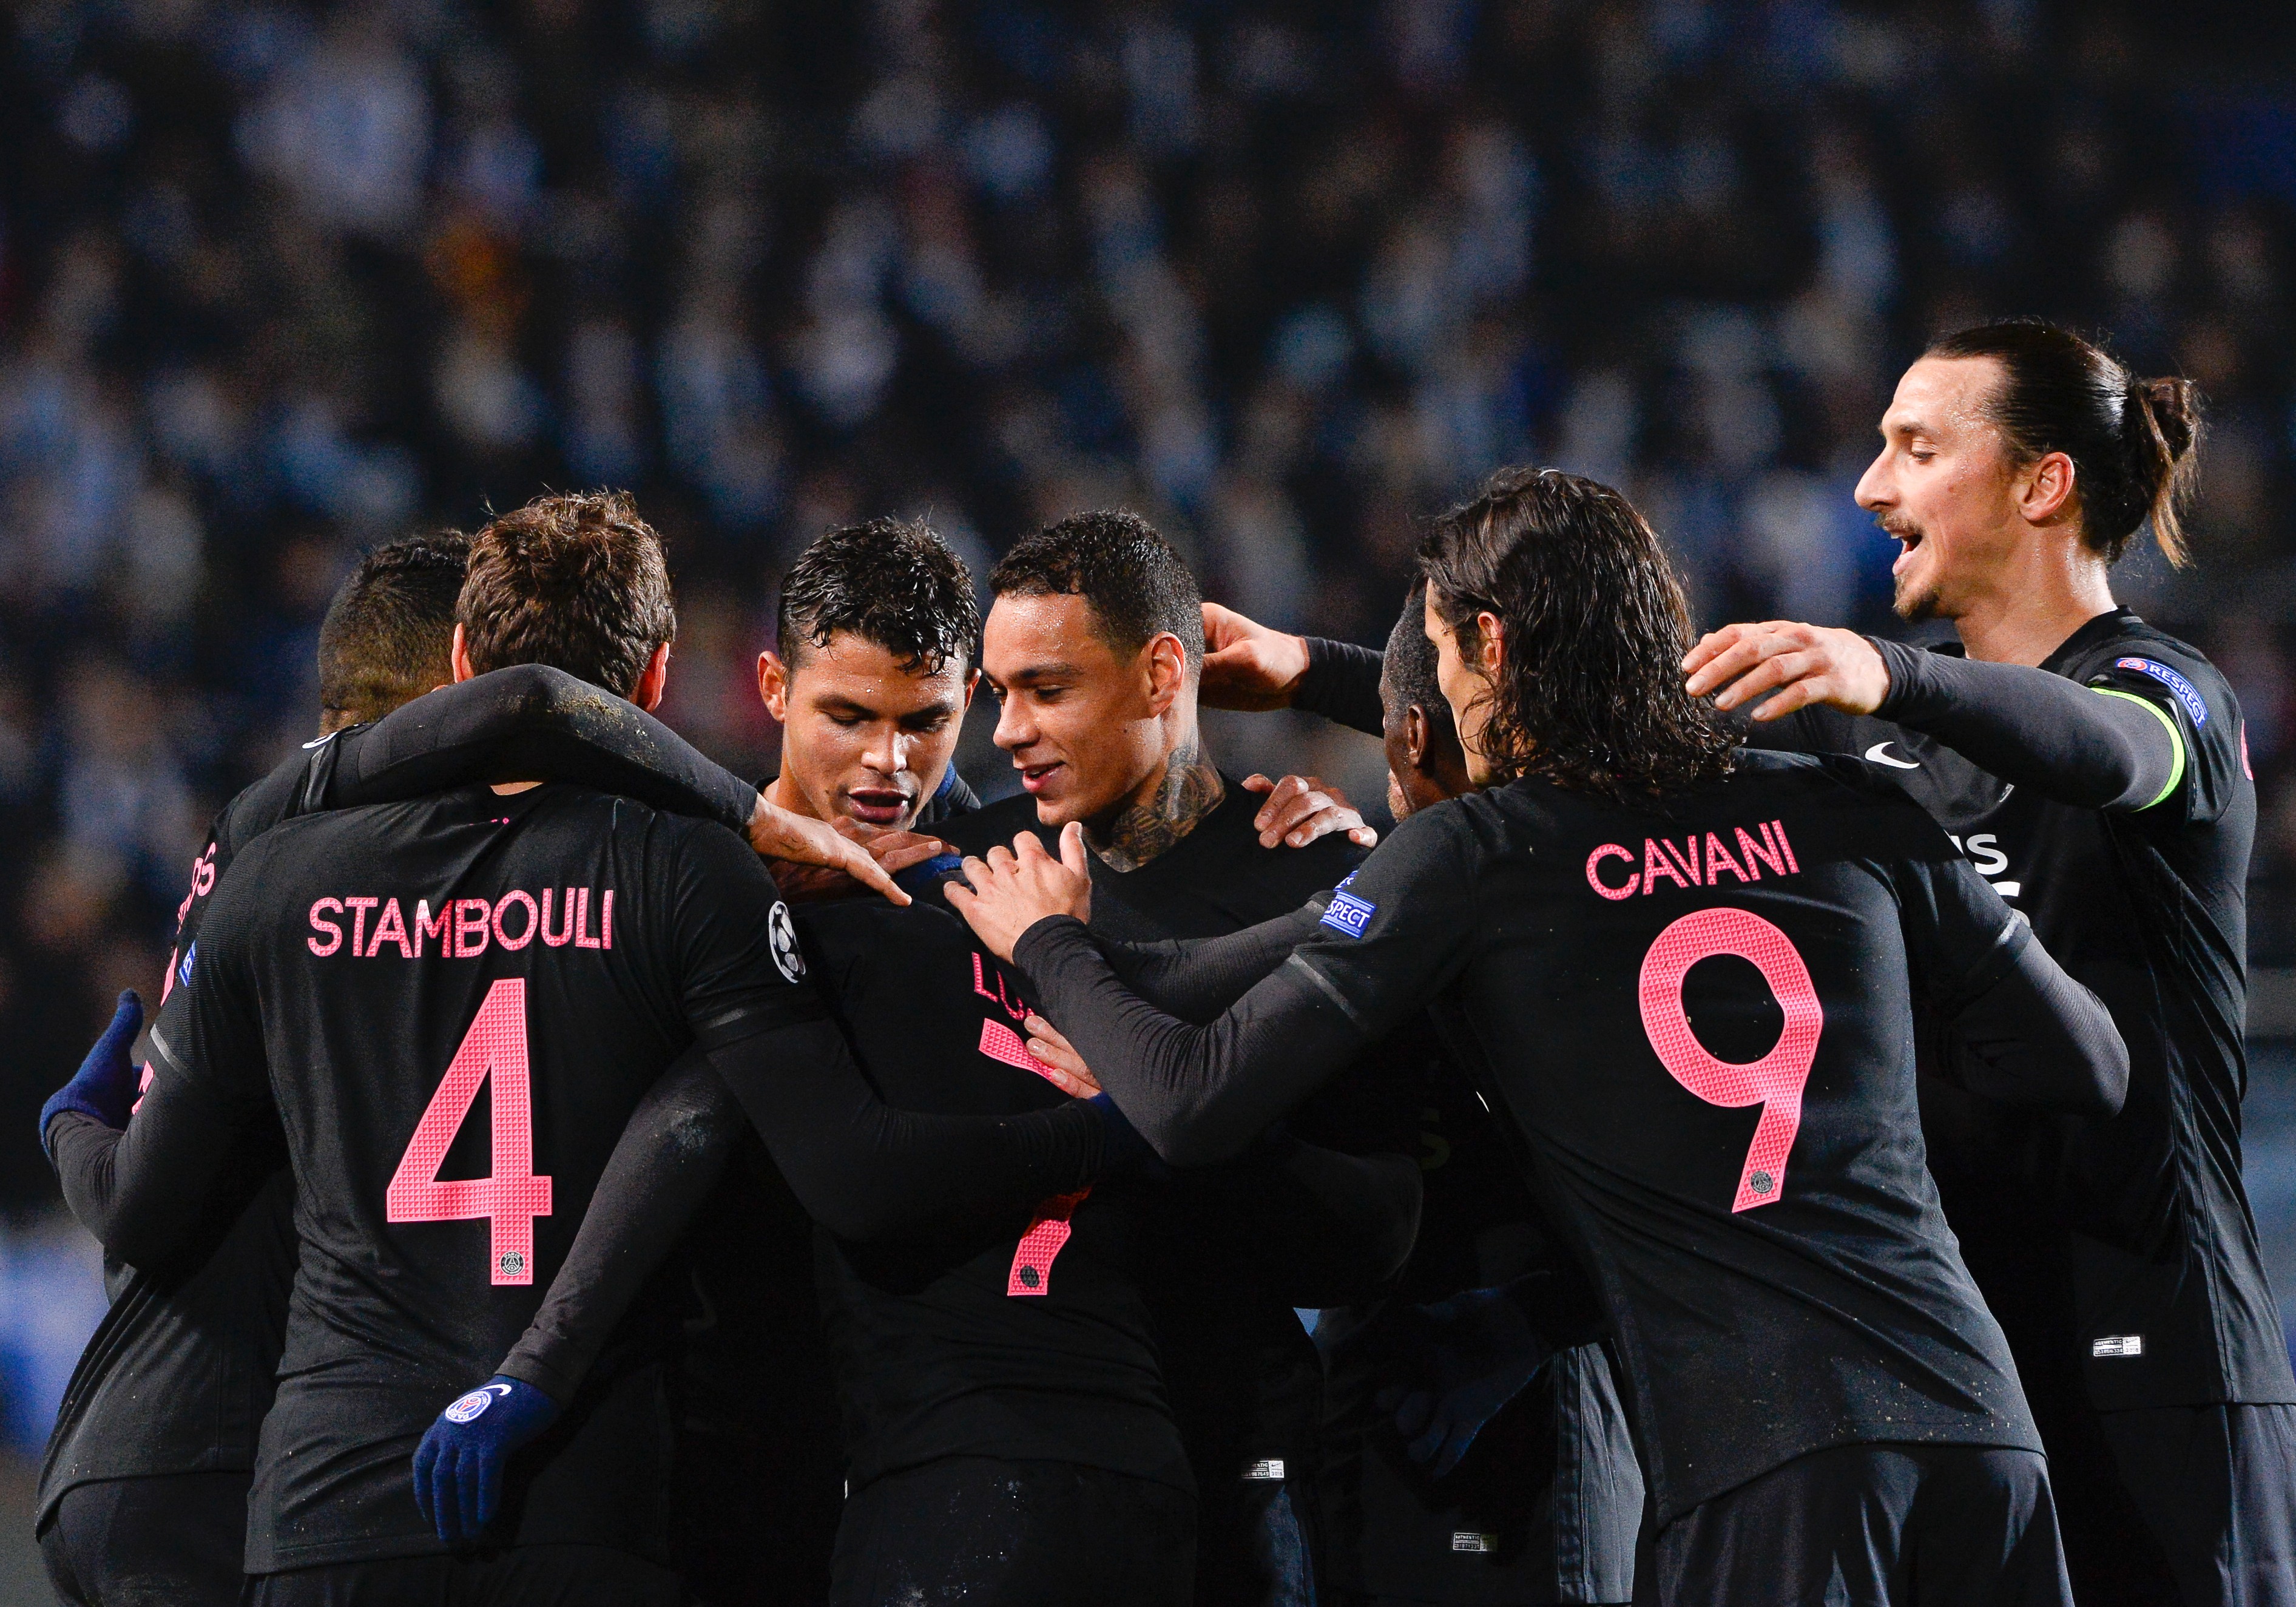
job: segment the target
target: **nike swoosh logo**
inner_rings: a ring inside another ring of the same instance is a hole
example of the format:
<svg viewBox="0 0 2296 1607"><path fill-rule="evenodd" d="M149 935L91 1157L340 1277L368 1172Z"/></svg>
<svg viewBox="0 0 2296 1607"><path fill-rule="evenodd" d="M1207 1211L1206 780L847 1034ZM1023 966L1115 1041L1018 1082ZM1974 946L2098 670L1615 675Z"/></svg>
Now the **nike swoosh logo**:
<svg viewBox="0 0 2296 1607"><path fill-rule="evenodd" d="M1888 741L1876 743L1865 751L1864 757L1868 760L1892 767L1912 770L1922 767L1917 761L1910 761L1890 757L1886 751L1890 744Z"/></svg>
<svg viewBox="0 0 2296 1607"><path fill-rule="evenodd" d="M483 1388L494 1392L502 1397L506 1397L512 1392L511 1386L504 1384L488 1384Z"/></svg>

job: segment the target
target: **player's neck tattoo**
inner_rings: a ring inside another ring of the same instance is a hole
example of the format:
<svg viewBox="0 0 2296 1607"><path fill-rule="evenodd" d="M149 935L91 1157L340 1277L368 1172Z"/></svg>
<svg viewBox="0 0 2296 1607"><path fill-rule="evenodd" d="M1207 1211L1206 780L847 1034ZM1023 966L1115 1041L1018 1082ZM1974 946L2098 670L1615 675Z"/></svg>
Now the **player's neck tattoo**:
<svg viewBox="0 0 2296 1607"><path fill-rule="evenodd" d="M1199 741L1193 734L1173 750L1151 797L1126 805L1102 831L1087 830L1087 840L1104 862L1119 873L1135 871L1172 847L1224 800L1225 785L1216 767L1203 757Z"/></svg>

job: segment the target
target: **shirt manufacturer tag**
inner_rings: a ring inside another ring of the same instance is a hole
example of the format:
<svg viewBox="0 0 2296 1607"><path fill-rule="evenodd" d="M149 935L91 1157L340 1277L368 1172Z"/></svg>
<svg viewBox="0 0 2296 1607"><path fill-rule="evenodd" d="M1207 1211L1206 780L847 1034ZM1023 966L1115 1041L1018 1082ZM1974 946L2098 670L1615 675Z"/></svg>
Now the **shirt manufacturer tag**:
<svg viewBox="0 0 2296 1607"><path fill-rule="evenodd" d="M1320 923L1351 938L1360 938L1375 911L1375 906L1345 891L1336 891Z"/></svg>
<svg viewBox="0 0 2296 1607"><path fill-rule="evenodd" d="M2169 690L2197 727L2204 726L2208 718L2208 710L2204 701L2192 683L2174 668L2154 660L2139 657L2122 657L2115 660L2115 668L2136 671L2160 682Z"/></svg>
<svg viewBox="0 0 2296 1607"><path fill-rule="evenodd" d="M1451 1537L1451 1549L1456 1553L1490 1554L1497 1550L1497 1535L1472 1531L1455 1531Z"/></svg>
<svg viewBox="0 0 2296 1607"><path fill-rule="evenodd" d="M1285 1463L1282 1458L1259 1460L1249 1464L1243 1471L1242 1479L1246 1481L1280 1481L1285 1478Z"/></svg>
<svg viewBox="0 0 2296 1607"><path fill-rule="evenodd" d="M2099 1337L2092 1341L2091 1351L2092 1358L2141 1357L2144 1353L2144 1336L2139 1334Z"/></svg>

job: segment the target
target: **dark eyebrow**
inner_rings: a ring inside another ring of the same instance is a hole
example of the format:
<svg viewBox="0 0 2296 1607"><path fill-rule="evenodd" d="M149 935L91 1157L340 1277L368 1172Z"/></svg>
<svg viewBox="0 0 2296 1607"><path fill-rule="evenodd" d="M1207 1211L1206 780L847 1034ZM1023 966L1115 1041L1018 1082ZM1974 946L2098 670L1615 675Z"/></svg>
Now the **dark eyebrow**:
<svg viewBox="0 0 2296 1607"><path fill-rule="evenodd" d="M1054 678L1071 678L1079 674L1079 667L1070 662L1056 661L1052 663L1027 666L1007 678L1009 683L1023 684Z"/></svg>
<svg viewBox="0 0 2296 1607"><path fill-rule="evenodd" d="M836 693L824 693L816 700L816 706L827 710L873 718L879 712L873 708Z"/></svg>

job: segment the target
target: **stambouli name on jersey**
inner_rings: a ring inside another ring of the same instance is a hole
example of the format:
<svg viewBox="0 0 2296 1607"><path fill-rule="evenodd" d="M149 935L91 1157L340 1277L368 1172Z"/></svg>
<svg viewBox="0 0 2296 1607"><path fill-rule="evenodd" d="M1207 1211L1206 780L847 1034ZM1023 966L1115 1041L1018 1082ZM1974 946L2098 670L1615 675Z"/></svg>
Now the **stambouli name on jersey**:
<svg viewBox="0 0 2296 1607"><path fill-rule="evenodd" d="M493 900L479 898L441 898L435 913L427 896L414 898L412 922L403 911L401 898L373 895L322 897L311 905L307 944L313 955L375 958L389 946L398 958L425 958L426 944L435 942L432 958L476 958L492 947L517 952L537 939L545 947L612 950L616 890L581 887L544 888L537 894L515 889Z"/></svg>

